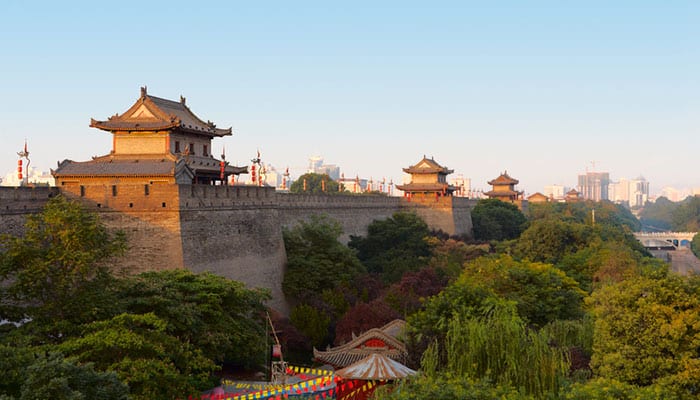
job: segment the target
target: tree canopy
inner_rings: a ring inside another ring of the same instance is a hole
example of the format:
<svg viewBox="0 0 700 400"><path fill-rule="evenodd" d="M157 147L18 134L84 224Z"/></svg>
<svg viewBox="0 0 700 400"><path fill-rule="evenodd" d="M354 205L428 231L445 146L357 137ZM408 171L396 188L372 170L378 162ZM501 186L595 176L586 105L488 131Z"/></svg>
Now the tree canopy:
<svg viewBox="0 0 700 400"><path fill-rule="evenodd" d="M339 184L328 176L327 174L306 173L293 182L289 189L291 193L325 194L337 194L339 191Z"/></svg>
<svg viewBox="0 0 700 400"><path fill-rule="evenodd" d="M166 332L184 342L191 343L207 357L218 362L224 361L248 367L260 365L264 361L265 347L265 309L263 302L270 297L265 291L248 289L241 283L208 273L197 274L184 270L173 270L158 272L148 272L124 279L119 285L118 296L125 301L124 309L128 312L135 314L153 313L166 323Z"/></svg>
<svg viewBox="0 0 700 400"><path fill-rule="evenodd" d="M149 272L139 276L123 277L115 275L109 263L126 248L123 234L108 231L97 216L75 203L58 196L48 202L42 213L28 217L24 237L2 236L0 247L0 319L16 322L0 324L0 399L128 399L183 398L214 386L216 378L212 373L220 368L214 362L229 361L248 366L260 366L264 352L263 302L269 296L261 291L244 289L243 284L209 274L198 275L188 271Z"/></svg>
<svg viewBox="0 0 700 400"><path fill-rule="evenodd" d="M595 331L592 364L594 372L599 376L636 385L662 384L676 391L700 395L700 360L698 356L700 349L700 280L696 278L689 279L665 273L660 277L640 275L617 283L605 286L593 293L590 302L595 318Z"/></svg>
<svg viewBox="0 0 700 400"><path fill-rule="evenodd" d="M292 228L283 230L285 248L287 255L287 268L283 281L283 289L285 294L297 300L307 301L311 298L319 295L324 289L337 287L343 283L348 282L365 270L355 255L352 250L338 241L342 231L340 224L324 215L314 215L307 221L303 221Z"/></svg>
<svg viewBox="0 0 700 400"><path fill-rule="evenodd" d="M401 279L404 273L415 270L426 265L431 254L432 244L427 238L431 235L427 225L419 216L411 212L398 212L384 220L375 220L368 227L367 237L351 236L349 247L357 250L358 257L370 273L379 274L385 282L395 282Z"/></svg>
<svg viewBox="0 0 700 400"><path fill-rule="evenodd" d="M484 241L513 239L519 236L528 221L515 204L507 203L497 199L483 199L478 202L471 213L474 237L475 239Z"/></svg>
<svg viewBox="0 0 700 400"><path fill-rule="evenodd" d="M50 328L47 334L54 339L59 335L65 335L74 325L105 316L113 311L114 299L110 298L108 289L114 282L110 269L111 258L119 255L126 249L126 241L123 232L109 232L96 214L87 212L78 204L59 195L49 200L41 213L27 216L24 237L0 236L0 280L10 283L0 288L0 319L18 322L29 318Z"/></svg>

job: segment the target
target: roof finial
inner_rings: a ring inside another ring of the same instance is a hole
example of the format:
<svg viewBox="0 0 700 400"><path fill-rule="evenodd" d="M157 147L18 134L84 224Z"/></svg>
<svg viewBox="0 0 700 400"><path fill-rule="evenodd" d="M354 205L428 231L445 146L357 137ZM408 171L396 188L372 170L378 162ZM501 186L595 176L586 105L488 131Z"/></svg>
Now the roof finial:
<svg viewBox="0 0 700 400"><path fill-rule="evenodd" d="M140 88L141 93L141 97L145 97L147 94L147 85L146 87L145 85Z"/></svg>
<svg viewBox="0 0 700 400"><path fill-rule="evenodd" d="M180 103L184 105L186 104L186 98L184 96L180 95Z"/></svg>

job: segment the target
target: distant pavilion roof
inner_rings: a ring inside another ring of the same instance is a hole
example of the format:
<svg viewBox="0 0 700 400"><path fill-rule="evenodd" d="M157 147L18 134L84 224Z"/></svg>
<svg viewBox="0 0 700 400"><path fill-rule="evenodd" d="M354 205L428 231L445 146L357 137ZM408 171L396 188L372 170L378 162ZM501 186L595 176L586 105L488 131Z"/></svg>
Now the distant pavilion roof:
<svg viewBox="0 0 700 400"><path fill-rule="evenodd" d="M181 96L179 102L148 95L145 87L141 87L141 97L122 115L116 114L105 121L91 119L90 126L107 131L152 131L178 129L187 132L212 137L219 137L231 135L232 128L220 129L211 121L204 122L199 118L187 107L185 98Z"/></svg>
<svg viewBox="0 0 700 400"><path fill-rule="evenodd" d="M396 185L397 189L407 192L440 192L444 191L447 193L452 193L457 187L450 185L446 183L440 183L436 182L434 183L411 183L403 185Z"/></svg>
<svg viewBox="0 0 700 400"><path fill-rule="evenodd" d="M504 190L494 190L486 192L483 194L490 197L502 197L517 196L522 194L523 192L522 191Z"/></svg>
<svg viewBox="0 0 700 400"><path fill-rule="evenodd" d="M454 171L442 166L436 162L432 158L430 159L424 156L423 159L414 165L407 168L403 168L403 171L410 174L440 173L446 174L450 174Z"/></svg>
<svg viewBox="0 0 700 400"><path fill-rule="evenodd" d="M518 180L511 177L506 173L508 172L503 172L500 176L488 182L489 185L515 185L519 183L519 181Z"/></svg>

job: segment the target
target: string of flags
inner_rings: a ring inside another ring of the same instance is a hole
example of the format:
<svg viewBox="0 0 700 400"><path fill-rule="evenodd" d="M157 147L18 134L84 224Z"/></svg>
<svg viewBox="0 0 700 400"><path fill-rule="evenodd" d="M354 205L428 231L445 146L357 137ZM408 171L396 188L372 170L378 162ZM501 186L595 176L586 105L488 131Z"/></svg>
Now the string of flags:
<svg viewBox="0 0 700 400"><path fill-rule="evenodd" d="M237 389L249 389L256 390L256 392L236 395L224 394L204 395L202 399L219 400L259 400L272 398L276 400L285 399L302 395L316 395L315 399L319 400L329 398L336 395L337 391L336 383L341 379L333 375L333 371L328 370L294 366L289 366L286 371L288 375L293 375L303 380L293 384L272 386L262 383L251 383L237 382L229 380L222 380L222 385L228 386Z"/></svg>

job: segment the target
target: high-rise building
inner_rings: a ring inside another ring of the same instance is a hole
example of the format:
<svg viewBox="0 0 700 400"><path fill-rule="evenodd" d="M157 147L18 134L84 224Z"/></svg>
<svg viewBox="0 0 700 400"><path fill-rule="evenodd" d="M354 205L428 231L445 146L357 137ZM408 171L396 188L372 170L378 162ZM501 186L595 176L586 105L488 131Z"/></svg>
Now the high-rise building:
<svg viewBox="0 0 700 400"><path fill-rule="evenodd" d="M309 158L309 166L307 172L308 173L326 174L332 179L336 181L340 179L340 167L336 165L332 164L324 164L324 159L320 156L313 156Z"/></svg>
<svg viewBox="0 0 700 400"><path fill-rule="evenodd" d="M548 185L544 187L543 194L549 198L554 201L564 201L566 194L570 189L562 185L558 185Z"/></svg>
<svg viewBox="0 0 700 400"><path fill-rule="evenodd" d="M451 185L456 187L455 193L454 191L454 196L461 197L471 197L471 178L466 178L460 174L450 180Z"/></svg>
<svg viewBox="0 0 700 400"><path fill-rule="evenodd" d="M578 192L582 195L583 199L597 201L609 199L609 185L610 181L608 172L586 172L586 174L578 176Z"/></svg>
<svg viewBox="0 0 700 400"><path fill-rule="evenodd" d="M618 203L623 203L628 204L629 207L639 207L644 205L649 199L649 184L644 177L640 177L630 180L623 178L616 182L609 184L609 200Z"/></svg>

